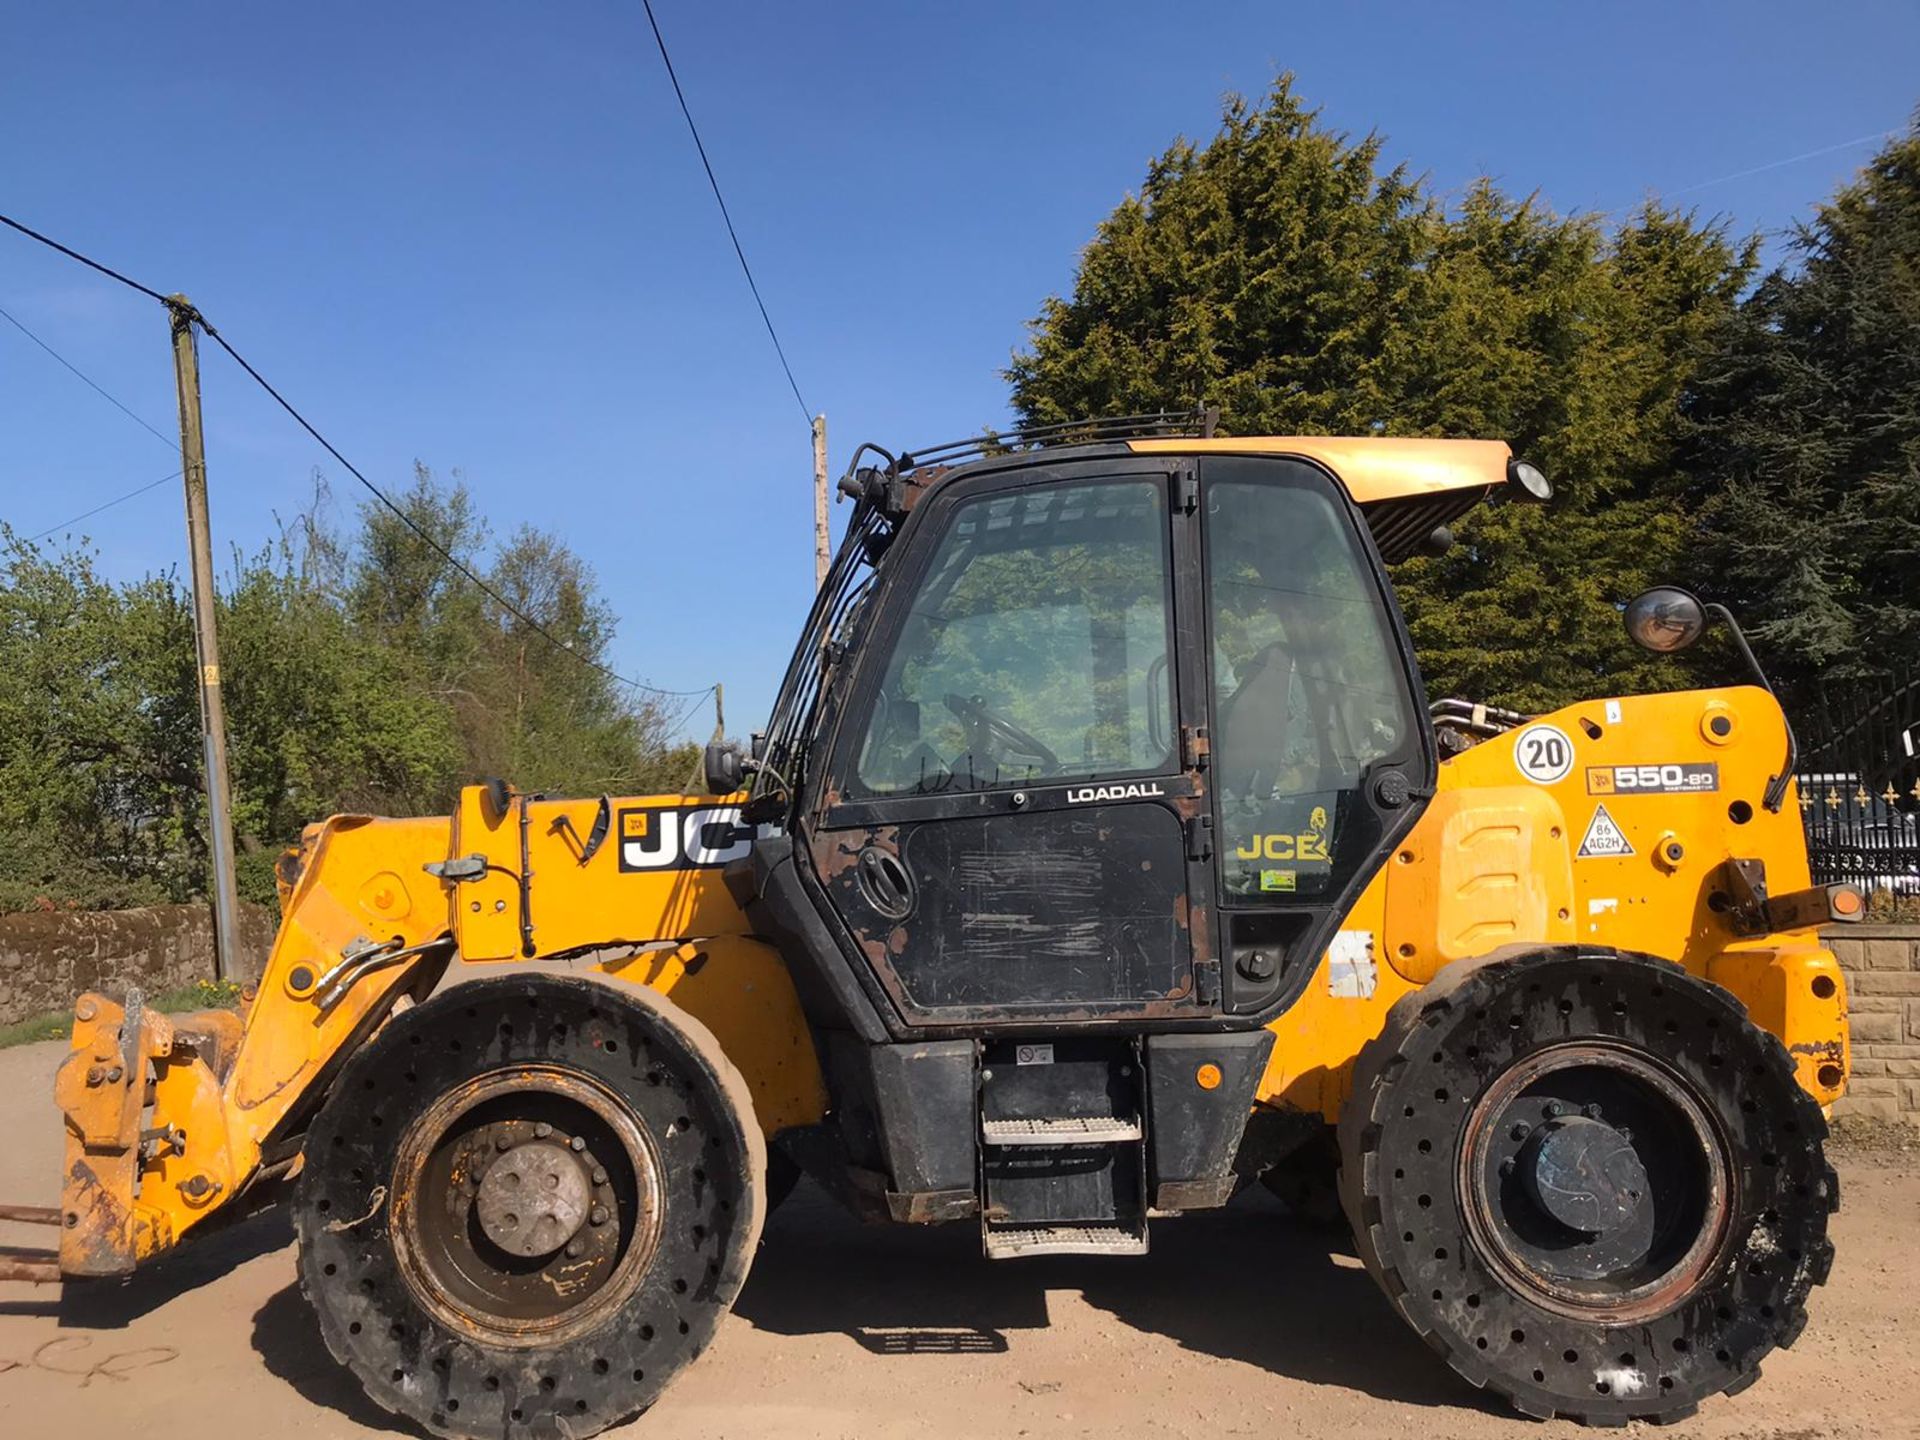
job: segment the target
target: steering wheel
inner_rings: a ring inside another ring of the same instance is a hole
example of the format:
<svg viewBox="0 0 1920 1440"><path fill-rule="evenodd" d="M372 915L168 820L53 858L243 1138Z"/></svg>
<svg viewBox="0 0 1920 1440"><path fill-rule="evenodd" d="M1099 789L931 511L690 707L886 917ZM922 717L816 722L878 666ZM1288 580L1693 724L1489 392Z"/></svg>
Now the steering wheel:
<svg viewBox="0 0 1920 1440"><path fill-rule="evenodd" d="M988 738L998 743L1002 749L1017 755L1032 757L1042 762L1044 773L1058 772L1060 765L1059 758L1048 746L1006 718L995 713L980 700L949 692L944 697L945 706L963 721L982 730Z"/></svg>

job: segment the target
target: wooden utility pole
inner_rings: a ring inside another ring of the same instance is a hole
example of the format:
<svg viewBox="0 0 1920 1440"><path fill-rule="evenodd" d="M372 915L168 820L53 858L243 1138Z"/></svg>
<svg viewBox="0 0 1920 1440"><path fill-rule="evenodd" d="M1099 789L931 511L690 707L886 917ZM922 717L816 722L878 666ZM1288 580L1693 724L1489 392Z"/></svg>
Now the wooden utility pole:
<svg viewBox="0 0 1920 1440"><path fill-rule="evenodd" d="M236 974L239 961L237 891L221 673L215 626L215 600L195 327L199 314L183 295L169 297L180 423L196 644L215 922L215 975L223 981Z"/></svg>
<svg viewBox="0 0 1920 1440"><path fill-rule="evenodd" d="M824 585L831 559L828 514L826 420L823 413L815 416L812 422L816 589Z"/></svg>

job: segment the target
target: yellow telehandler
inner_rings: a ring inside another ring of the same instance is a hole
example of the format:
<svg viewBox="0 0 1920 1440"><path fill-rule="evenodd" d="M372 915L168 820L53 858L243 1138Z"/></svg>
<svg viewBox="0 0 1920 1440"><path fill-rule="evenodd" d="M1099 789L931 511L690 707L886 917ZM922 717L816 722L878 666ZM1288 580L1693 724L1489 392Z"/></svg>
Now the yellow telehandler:
<svg viewBox="0 0 1920 1440"><path fill-rule="evenodd" d="M1818 928L1862 916L1858 891L1812 884L1796 803L1792 733L1766 683L1584 701L1539 717L1426 697L1384 565L1436 544L1472 505L1547 499L1549 482L1497 441L1213 436L1164 417L1129 417L896 456L864 446L842 483L853 513L761 735L707 750L708 796L550 798L489 781L431 819L338 815L311 826L281 866L282 927L243 1014L157 1015L135 995L82 995L56 1089L68 1132L61 1206L0 1215L59 1227L58 1251L7 1250L0 1275L25 1280L114 1276L264 1205L292 1208L301 1280L327 1347L381 1406L441 1436L578 1438L642 1412L709 1341L748 1273L765 1213L803 1173L876 1220L977 1225L986 1257L1142 1254L1152 1220L1224 1204L1253 1179L1290 1191L1333 1174L1358 1252L1398 1313L1461 1375L1535 1417L1670 1421L1752 1381L1765 1354L1794 1340L1831 1261L1824 1108L1843 1092L1849 1062L1844 982ZM1625 607L1633 638L1659 652L1690 644L1726 612L1665 588ZM501 973L443 985L455 961Z"/></svg>

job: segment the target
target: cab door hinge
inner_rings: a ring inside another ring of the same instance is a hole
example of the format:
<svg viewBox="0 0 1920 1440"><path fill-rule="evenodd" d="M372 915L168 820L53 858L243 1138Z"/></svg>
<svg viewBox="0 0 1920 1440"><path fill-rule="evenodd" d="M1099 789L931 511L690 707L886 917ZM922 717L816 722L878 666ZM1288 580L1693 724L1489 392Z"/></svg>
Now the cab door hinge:
<svg viewBox="0 0 1920 1440"><path fill-rule="evenodd" d="M449 883L459 883L483 878L489 868L487 857L480 852L466 856L451 858L445 861L424 863L422 869L427 873Z"/></svg>
<svg viewBox="0 0 1920 1440"><path fill-rule="evenodd" d="M1197 472L1191 467L1184 467L1174 473L1176 511L1189 516L1197 511L1199 500L1199 484Z"/></svg>
<svg viewBox="0 0 1920 1440"><path fill-rule="evenodd" d="M1210 762L1211 746L1209 728L1182 725L1183 768L1196 771L1206 769Z"/></svg>
<svg viewBox="0 0 1920 1440"><path fill-rule="evenodd" d="M1186 824L1187 850L1188 859L1197 862L1209 860L1213 854L1213 817L1209 815L1198 815L1189 819Z"/></svg>
<svg viewBox="0 0 1920 1440"><path fill-rule="evenodd" d="M1196 1002L1201 1005L1211 1006L1217 1003L1220 997L1220 967L1217 958L1196 960L1194 965Z"/></svg>

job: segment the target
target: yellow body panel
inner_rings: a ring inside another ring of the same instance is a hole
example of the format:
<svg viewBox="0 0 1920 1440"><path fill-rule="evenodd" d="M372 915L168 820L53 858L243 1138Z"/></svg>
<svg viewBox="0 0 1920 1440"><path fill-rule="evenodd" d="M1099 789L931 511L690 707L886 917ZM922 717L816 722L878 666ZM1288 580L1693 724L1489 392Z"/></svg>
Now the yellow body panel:
<svg viewBox="0 0 1920 1440"><path fill-rule="evenodd" d="M745 920L720 879L719 865L746 850L743 841L717 846L709 829L736 826L740 796L714 799L676 796L612 798L605 801L514 798L500 815L491 815L481 786L464 790L455 817L451 855L484 857L489 866L483 879L462 882L454 899L454 921L464 959L480 961L559 954L588 947L745 932ZM602 803L609 813L606 837L589 855L587 849ZM523 915L519 878L523 868L529 876L530 904Z"/></svg>
<svg viewBox="0 0 1920 1440"><path fill-rule="evenodd" d="M1512 451L1503 441L1385 437L1294 436L1200 439L1140 439L1127 442L1132 452L1144 454L1296 455L1318 461L1339 478L1354 501L1363 505L1469 489L1483 489L1504 484Z"/></svg>
<svg viewBox="0 0 1920 1440"><path fill-rule="evenodd" d="M1437 794L1410 835L1382 867L1343 921L1342 930L1366 936L1375 974L1370 995L1336 994L1336 972L1324 955L1306 993L1271 1026L1277 1039L1257 1098L1337 1118L1346 1097L1353 1056L1382 1027L1388 1007L1447 965L1518 944L1589 944L1663 957L1732 991L1792 1053L1802 1085L1824 1105L1840 1096L1848 1062L1845 989L1837 963L1813 930L1742 939L1711 903L1713 873L1729 858L1764 858L1773 894L1810 885L1797 795L1791 786L1778 813L1763 808L1763 791L1785 762L1787 735L1778 705L1764 690L1743 688L1586 701L1514 728L1442 763ZM1564 774L1530 779L1520 748L1541 725L1565 739ZM1588 842L1601 808L1608 818Z"/></svg>

